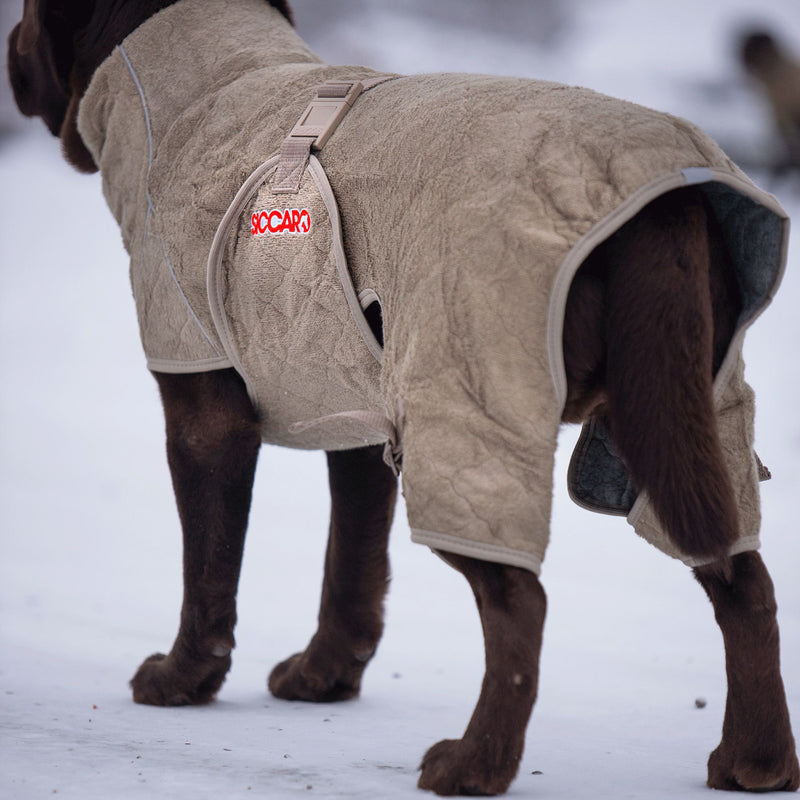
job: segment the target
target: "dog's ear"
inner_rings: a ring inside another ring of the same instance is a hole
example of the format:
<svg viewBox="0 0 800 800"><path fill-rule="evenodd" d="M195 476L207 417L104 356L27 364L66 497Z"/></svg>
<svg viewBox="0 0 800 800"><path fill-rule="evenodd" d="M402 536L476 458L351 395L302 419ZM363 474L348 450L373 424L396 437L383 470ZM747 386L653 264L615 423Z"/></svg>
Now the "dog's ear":
<svg viewBox="0 0 800 800"><path fill-rule="evenodd" d="M91 14L93 3L88 0L60 0L25 0L23 18L10 34L8 42L8 67L10 81L18 107L24 115L41 117L53 135L60 136L66 159L83 172L94 172L98 170L78 133L76 123L78 106L85 87L77 78L75 71L75 35Z"/></svg>
<svg viewBox="0 0 800 800"><path fill-rule="evenodd" d="M294 16L287 0L268 0L269 4L273 6L285 16L292 25L295 25Z"/></svg>
<svg viewBox="0 0 800 800"><path fill-rule="evenodd" d="M27 55L34 51L37 46L40 35L41 27L41 14L43 10L42 4L37 0L24 0L24 5L23 18L18 27L18 33L16 41L17 50L22 55Z"/></svg>
<svg viewBox="0 0 800 800"><path fill-rule="evenodd" d="M53 135L58 135L65 115L69 97L65 87L59 79L48 48L30 50L23 53L19 47L19 41L22 31L21 23L13 29L8 39L8 70L10 82L18 108L26 116L40 116L44 121Z"/></svg>
<svg viewBox="0 0 800 800"><path fill-rule="evenodd" d="M56 51L43 24L47 4L38 0L25 0L23 19L11 32L8 42L8 65L9 77L17 105L25 116L41 116L54 136L59 134L68 103L68 74L60 74L55 58Z"/></svg>

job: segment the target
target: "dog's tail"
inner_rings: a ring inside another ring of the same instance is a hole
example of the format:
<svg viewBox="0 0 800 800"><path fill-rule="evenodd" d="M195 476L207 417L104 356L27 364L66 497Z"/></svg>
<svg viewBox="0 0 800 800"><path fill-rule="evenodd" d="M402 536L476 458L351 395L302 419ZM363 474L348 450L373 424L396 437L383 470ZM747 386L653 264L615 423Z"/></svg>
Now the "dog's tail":
<svg viewBox="0 0 800 800"><path fill-rule="evenodd" d="M713 375L733 333L738 302L725 262L727 252L701 192L694 187L672 191L653 202L606 243L608 260L606 311L608 416L611 433L638 490L646 490L656 513L672 541L688 556L712 561L725 556L739 529L736 504L717 433L712 394Z"/></svg>

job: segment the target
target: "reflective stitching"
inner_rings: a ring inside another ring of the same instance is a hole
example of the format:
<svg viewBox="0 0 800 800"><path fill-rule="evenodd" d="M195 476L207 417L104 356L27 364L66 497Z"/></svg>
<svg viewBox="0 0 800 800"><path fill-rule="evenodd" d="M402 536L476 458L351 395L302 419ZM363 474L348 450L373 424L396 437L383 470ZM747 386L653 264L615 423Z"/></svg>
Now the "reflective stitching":
<svg viewBox="0 0 800 800"><path fill-rule="evenodd" d="M169 258L163 238L156 233L154 237L159 242L163 257L171 277L187 310L212 349L218 356L222 355L206 331L185 295ZM149 111L143 88L123 46L119 44L118 49L125 64L129 71L141 101L145 120L148 143L148 176L152 165L153 155L153 142ZM145 191L147 203L147 210L141 247L143 261L151 216L155 217L155 209L146 183Z"/></svg>

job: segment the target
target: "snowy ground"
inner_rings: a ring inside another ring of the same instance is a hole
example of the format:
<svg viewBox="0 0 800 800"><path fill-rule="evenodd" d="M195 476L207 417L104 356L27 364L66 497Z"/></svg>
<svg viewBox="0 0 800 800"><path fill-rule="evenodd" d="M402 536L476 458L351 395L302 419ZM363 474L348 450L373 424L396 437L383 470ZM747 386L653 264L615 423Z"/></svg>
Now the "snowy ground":
<svg viewBox="0 0 800 800"><path fill-rule="evenodd" d="M234 667L217 703L207 707L166 710L133 705L125 684L144 655L169 647L176 629L180 597L180 541L163 450L161 417L155 386L144 368L118 232L103 203L97 178L80 177L61 162L55 141L23 123L14 138L0 139L0 509L0 799L67 798L415 798L416 767L425 748L442 737L461 735L477 695L482 671L481 632L466 583L423 548L410 545L401 507L392 542L393 575L385 640L367 674L362 699L340 705L311 706L278 702L265 693L264 678L272 664L303 646L313 630L325 537L327 508L323 456L267 449L262 453L242 582ZM514 798L705 798L705 758L718 741L725 696L722 644L709 605L687 570L639 541L624 521L588 514L569 503L562 479L574 431L565 431L559 457L551 548L542 575L550 598L540 693ZM364 62L404 71L447 69L519 73L579 83L692 117L755 164L767 136L760 105L732 71L730 34L752 15L753 0L515 2L480 0L436 3L343 0L338 20L320 19L326 3L296 0L300 25L329 60ZM760 396L756 446L775 477L763 486L765 558L777 585L789 703L796 725L800 725L800 556L795 499L800 482L800 445L797 301L800 297L800 246L794 240L783 291L750 335L746 352L750 379ZM800 50L800 9L790 0L760 0L758 18L772 22ZM771 186L791 214L800 218L800 187L783 182ZM513 27L498 9L506 6L522 16ZM450 26L445 15L455 9L460 18Z"/></svg>

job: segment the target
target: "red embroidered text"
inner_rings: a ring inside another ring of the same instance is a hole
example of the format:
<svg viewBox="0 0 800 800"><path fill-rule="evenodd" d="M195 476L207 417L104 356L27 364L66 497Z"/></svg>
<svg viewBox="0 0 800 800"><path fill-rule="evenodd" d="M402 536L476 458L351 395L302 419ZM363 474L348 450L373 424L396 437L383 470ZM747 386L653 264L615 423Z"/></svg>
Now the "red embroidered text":
<svg viewBox="0 0 800 800"><path fill-rule="evenodd" d="M281 209L263 210L255 212L251 215L251 235L256 236L271 234L309 234L311 227L311 216L308 209Z"/></svg>

